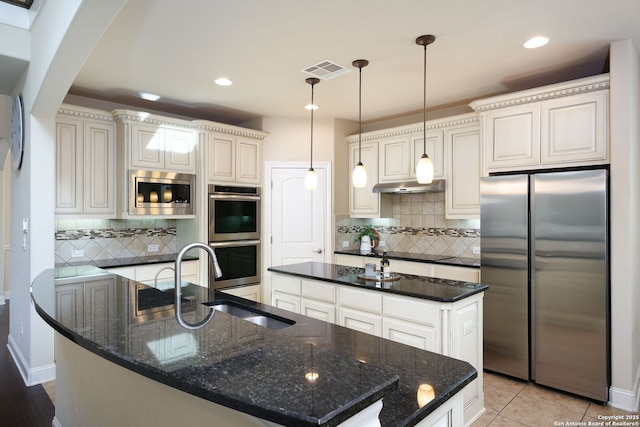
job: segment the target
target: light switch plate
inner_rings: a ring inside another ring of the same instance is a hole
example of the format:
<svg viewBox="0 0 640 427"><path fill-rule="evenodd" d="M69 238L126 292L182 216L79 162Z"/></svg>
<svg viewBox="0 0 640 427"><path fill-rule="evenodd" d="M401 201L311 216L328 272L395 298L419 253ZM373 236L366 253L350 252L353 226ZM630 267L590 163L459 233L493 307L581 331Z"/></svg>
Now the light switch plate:
<svg viewBox="0 0 640 427"><path fill-rule="evenodd" d="M379 247L386 247L386 242L384 240L380 240L378 244Z"/></svg>
<svg viewBox="0 0 640 427"><path fill-rule="evenodd" d="M472 248L472 253L475 255L480 255L480 247L476 246L475 246L473 247Z"/></svg>
<svg viewBox="0 0 640 427"><path fill-rule="evenodd" d="M148 247L148 252L158 252L159 248L158 244L149 244Z"/></svg>
<svg viewBox="0 0 640 427"><path fill-rule="evenodd" d="M348 248L349 246L349 241L343 241L342 247L344 248Z"/></svg>
<svg viewBox="0 0 640 427"><path fill-rule="evenodd" d="M72 258L79 257L84 257L84 250L80 249L76 250L72 250L72 255L71 253Z"/></svg>

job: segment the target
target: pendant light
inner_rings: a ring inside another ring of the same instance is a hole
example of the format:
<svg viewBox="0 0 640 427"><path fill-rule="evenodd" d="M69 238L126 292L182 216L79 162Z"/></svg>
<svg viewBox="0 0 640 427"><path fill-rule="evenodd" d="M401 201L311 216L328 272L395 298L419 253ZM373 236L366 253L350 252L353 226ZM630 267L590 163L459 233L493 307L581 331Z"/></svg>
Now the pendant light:
<svg viewBox="0 0 640 427"><path fill-rule="evenodd" d="M317 188L318 182L318 177L313 167L313 118L314 110L317 108L314 104L314 85L320 82L319 78L308 78L304 81L311 85L311 103L308 108L310 109L311 113L311 124L310 149L311 153L310 158L310 167L305 176L305 188L308 190L313 191Z"/></svg>
<svg viewBox="0 0 640 427"><path fill-rule="evenodd" d="M427 46L435 41L435 37L432 35L422 35L416 39L416 44L424 46L424 65L423 69L424 87L423 110L423 154L416 166L416 175L418 183L424 184L428 184L432 182L434 173L433 164L426 152L426 92L427 94L426 85L426 56Z"/></svg>
<svg viewBox="0 0 640 427"><path fill-rule="evenodd" d="M361 161L361 139L362 129L361 106L362 82L362 68L368 65L368 61L363 59L359 59L352 62L352 65L359 68L359 128L358 151L358 162L352 173L352 182L354 187L360 188L365 187L367 180L367 172Z"/></svg>

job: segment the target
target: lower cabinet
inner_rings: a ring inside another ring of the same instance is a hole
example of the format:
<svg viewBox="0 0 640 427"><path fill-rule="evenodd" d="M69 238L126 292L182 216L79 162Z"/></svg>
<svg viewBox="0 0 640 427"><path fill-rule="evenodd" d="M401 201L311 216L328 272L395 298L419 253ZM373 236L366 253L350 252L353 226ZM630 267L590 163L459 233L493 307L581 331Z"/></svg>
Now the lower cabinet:
<svg viewBox="0 0 640 427"><path fill-rule="evenodd" d="M464 402L464 425L468 426L484 412L482 339L483 333L482 321L483 317L482 293L451 303L438 302L318 281L271 273L272 289L271 301L273 306L377 336L425 350L435 352L468 362L478 371L478 377L463 389L461 394ZM443 420L448 420L451 414L443 414ZM462 268L461 270L475 271L474 269Z"/></svg>
<svg viewBox="0 0 640 427"><path fill-rule="evenodd" d="M222 289L221 291L230 295L241 297L249 300L257 302L261 302L261 284L256 284L254 285L249 285L226 289Z"/></svg>
<svg viewBox="0 0 640 427"><path fill-rule="evenodd" d="M129 279L151 285L153 285L157 275L158 281L163 281L172 280L175 276L174 270L175 264L171 262L167 263L161 263L145 265L120 267L106 268L104 269ZM182 272L182 276L181 280L195 284L200 284L198 278L198 260L189 260L183 262L181 266Z"/></svg>

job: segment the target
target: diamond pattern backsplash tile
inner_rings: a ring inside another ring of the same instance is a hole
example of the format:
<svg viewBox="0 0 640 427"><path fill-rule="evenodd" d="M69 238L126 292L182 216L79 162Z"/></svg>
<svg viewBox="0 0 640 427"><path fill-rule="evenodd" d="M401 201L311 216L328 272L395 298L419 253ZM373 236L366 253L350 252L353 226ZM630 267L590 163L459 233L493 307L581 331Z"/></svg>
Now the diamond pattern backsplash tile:
<svg viewBox="0 0 640 427"><path fill-rule="evenodd" d="M437 255L471 258L476 258L480 257L473 253L473 248L480 246L480 219L458 220L446 219L444 193L425 193L423 194L394 194L393 199L393 218L381 219L363 219L340 216L336 218L336 249L357 249L359 246L355 239L364 226L371 225L377 230L389 251L396 251L420 254ZM343 248L343 241L349 241L349 248Z"/></svg>
<svg viewBox="0 0 640 427"><path fill-rule="evenodd" d="M96 220L86 219L78 220L62 219L56 221L56 230L55 234L56 244L56 263L138 257L159 254L176 254L176 229L175 220ZM149 245L158 245L158 252L148 252Z"/></svg>

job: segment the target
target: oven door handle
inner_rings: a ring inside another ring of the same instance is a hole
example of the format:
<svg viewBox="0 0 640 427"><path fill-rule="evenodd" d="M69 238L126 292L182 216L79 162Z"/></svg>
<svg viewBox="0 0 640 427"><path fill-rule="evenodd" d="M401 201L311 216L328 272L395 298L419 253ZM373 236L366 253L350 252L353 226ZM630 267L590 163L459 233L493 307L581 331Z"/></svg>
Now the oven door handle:
<svg viewBox="0 0 640 427"><path fill-rule="evenodd" d="M260 240L241 240L237 241L215 242L209 242L209 246L215 249L215 248L220 247L231 247L246 246L255 245L260 243Z"/></svg>
<svg viewBox="0 0 640 427"><path fill-rule="evenodd" d="M258 201L262 198L259 196L244 195L222 194L209 194L209 198L211 199L222 200L235 200L244 201L242 200L251 201Z"/></svg>

